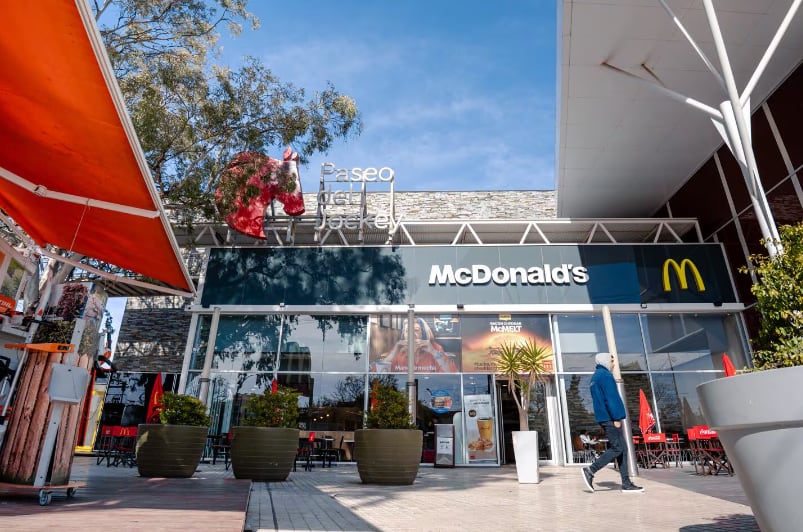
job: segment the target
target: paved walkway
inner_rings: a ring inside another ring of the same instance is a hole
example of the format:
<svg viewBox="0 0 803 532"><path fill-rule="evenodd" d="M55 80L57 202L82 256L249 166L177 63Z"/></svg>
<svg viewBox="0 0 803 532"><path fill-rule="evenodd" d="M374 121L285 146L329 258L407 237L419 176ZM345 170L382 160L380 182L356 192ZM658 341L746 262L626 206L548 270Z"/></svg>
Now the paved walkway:
<svg viewBox="0 0 803 532"><path fill-rule="evenodd" d="M165 530L234 531L344 530L351 531L535 531L592 530L596 532L631 530L702 532L727 530L750 531L759 530L736 477L702 477L694 475L692 467L644 471L637 482L646 488L645 494L624 494L619 491L619 474L610 468L597 473L595 494L585 492L578 467L541 467L541 482L536 485L518 485L514 466L442 469L423 465L413 486L361 485L354 463L291 473L287 482L257 483L237 479L221 465L202 464L191 479L145 479L138 476L135 468L98 466L92 457L75 457L72 479L89 482L70 500L57 493L50 506L40 507L35 497L0 498L0 530L53 531Z"/></svg>
<svg viewBox="0 0 803 532"><path fill-rule="evenodd" d="M541 483L534 485L519 485L516 480L515 467L438 469L423 466L413 486L393 487L360 484L354 465L342 464L338 467L293 473L285 483L253 483L245 530L275 530L424 531L504 530L509 531L568 531L591 530L595 532L631 530L703 532L728 530L743 531L759 530L736 477L699 477L689 468L646 471L637 481L647 489L644 493L624 494L619 491L619 474L611 468L598 472L595 481L596 493L585 492L579 467L541 467Z"/></svg>

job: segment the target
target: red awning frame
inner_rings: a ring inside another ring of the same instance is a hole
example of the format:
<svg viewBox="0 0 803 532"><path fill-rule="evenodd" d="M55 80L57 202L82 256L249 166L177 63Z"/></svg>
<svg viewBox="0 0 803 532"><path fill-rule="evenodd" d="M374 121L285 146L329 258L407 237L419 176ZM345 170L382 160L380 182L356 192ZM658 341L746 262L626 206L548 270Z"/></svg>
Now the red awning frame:
<svg viewBox="0 0 803 532"><path fill-rule="evenodd" d="M0 210L0 218L34 252L117 282L133 285L168 294L193 297L195 289L158 194L89 5L85 0L70 2L55 0L38 2L15 2L4 8L4 21L0 21L0 52L6 66L0 73ZM56 247L164 282L165 286L114 275L53 252Z"/></svg>

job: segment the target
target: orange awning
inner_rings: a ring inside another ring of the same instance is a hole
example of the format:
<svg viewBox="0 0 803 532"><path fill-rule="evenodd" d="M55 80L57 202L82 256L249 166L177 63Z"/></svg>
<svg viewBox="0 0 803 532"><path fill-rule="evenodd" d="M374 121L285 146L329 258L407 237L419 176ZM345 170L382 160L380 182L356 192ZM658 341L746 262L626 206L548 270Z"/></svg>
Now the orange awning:
<svg viewBox="0 0 803 532"><path fill-rule="evenodd" d="M51 244L161 281L182 292L195 292L181 257L125 106L93 18L85 1L42 0L33 2L10 2L4 5L0 26L0 55L3 67L0 71L0 207L40 246Z"/></svg>

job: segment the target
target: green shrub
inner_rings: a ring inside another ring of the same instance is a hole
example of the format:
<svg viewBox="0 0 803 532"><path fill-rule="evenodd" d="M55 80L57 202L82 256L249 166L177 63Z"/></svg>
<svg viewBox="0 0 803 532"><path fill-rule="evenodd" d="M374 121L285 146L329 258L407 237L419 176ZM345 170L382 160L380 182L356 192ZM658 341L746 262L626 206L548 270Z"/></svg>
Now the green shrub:
<svg viewBox="0 0 803 532"><path fill-rule="evenodd" d="M761 315L761 325L757 336L752 341L754 350L753 357L755 369L767 369L803 365L803 222L795 225L784 225L779 228L783 252L774 258L763 255L754 255L749 258L760 281L752 286L751 290L757 299L757 309ZM741 267L740 272L748 272L747 268Z"/></svg>
<svg viewBox="0 0 803 532"><path fill-rule="evenodd" d="M169 392L165 392L161 399L160 404L159 419L161 424L180 425L203 426L209 427L210 419L206 412L206 406L198 399L191 396L176 394Z"/></svg>
<svg viewBox="0 0 803 532"><path fill-rule="evenodd" d="M242 424L246 426L271 427L297 428L299 415L298 406L299 393L294 388L279 386L275 394L268 389L262 394L249 397L246 404L246 409Z"/></svg>
<svg viewBox="0 0 803 532"><path fill-rule="evenodd" d="M411 421L408 409L408 403L407 396L402 392L393 387L385 385L380 385L373 388L371 394L373 406L369 412L367 418L367 424L368 428L392 429L411 429L416 427Z"/></svg>

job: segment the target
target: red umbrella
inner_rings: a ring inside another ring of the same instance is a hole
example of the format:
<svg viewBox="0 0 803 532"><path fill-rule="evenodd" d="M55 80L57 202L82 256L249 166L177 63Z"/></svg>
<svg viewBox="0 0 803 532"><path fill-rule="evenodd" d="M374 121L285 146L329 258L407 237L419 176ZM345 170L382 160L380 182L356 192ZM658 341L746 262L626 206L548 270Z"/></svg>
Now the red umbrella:
<svg viewBox="0 0 803 532"><path fill-rule="evenodd" d="M724 369L726 378L727 377L736 375L736 370L727 354L723 354L722 359Z"/></svg>
<svg viewBox="0 0 803 532"><path fill-rule="evenodd" d="M163 393L162 378L160 373L156 375L156 376L150 397L147 410L146 421L148 423L159 423L160 404Z"/></svg>
<svg viewBox="0 0 803 532"><path fill-rule="evenodd" d="M644 391L640 389L639 392L640 403L639 414L639 427L643 435L649 433L655 424L655 419L648 402Z"/></svg>

